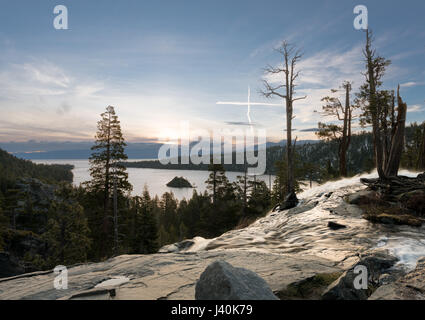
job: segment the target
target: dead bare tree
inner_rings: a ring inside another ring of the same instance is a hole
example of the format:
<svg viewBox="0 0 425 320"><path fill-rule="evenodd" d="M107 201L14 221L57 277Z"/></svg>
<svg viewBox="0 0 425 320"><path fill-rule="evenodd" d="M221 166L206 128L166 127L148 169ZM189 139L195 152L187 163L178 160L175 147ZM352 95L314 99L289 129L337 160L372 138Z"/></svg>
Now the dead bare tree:
<svg viewBox="0 0 425 320"><path fill-rule="evenodd" d="M295 117L293 114L293 105L295 101L307 98L305 97L307 96L294 98L297 77L298 78L301 71L296 71L296 66L302 57L301 52L294 46L285 41L276 50L280 55L282 59L282 64L276 67L268 65L265 69L266 76L271 77L282 75L282 78L275 79L263 80L264 88L262 93L266 98L277 97L284 99L286 103L286 150L287 176L286 195L291 197L294 201L296 198L295 191L294 168L294 149L292 143L292 121Z"/></svg>

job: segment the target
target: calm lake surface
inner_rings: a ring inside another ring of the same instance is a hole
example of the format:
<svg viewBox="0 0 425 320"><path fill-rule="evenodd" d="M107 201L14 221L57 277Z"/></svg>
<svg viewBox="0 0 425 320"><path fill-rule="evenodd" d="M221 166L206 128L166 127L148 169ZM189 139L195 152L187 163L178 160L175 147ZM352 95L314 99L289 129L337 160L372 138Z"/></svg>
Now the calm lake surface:
<svg viewBox="0 0 425 320"><path fill-rule="evenodd" d="M149 191L152 196L158 195L160 197L166 192L173 192L176 198L180 200L184 198L189 199L192 195L194 189L190 188L171 188L166 186L167 183L177 176L186 178L195 188L199 192L204 192L206 189L205 181L208 179L209 171L185 170L171 170L159 169L137 168L128 168L127 171L129 175L129 181L133 186L132 195L140 195L143 191L144 186L147 185ZM89 164L88 160L31 160L35 163L50 164L69 164L74 165L73 173L74 177L74 183L77 187L82 182L90 180L89 168ZM238 176L244 173L232 172L226 172L226 175L230 182L236 181ZM262 180L269 186L269 181L273 185L274 176L265 175L256 177ZM130 161L142 161L144 160L130 159Z"/></svg>

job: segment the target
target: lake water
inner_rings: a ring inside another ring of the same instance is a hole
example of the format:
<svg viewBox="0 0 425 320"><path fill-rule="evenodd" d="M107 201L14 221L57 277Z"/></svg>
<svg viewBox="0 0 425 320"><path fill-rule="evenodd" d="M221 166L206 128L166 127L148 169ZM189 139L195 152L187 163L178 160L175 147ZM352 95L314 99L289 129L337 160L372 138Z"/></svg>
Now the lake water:
<svg viewBox="0 0 425 320"><path fill-rule="evenodd" d="M206 189L205 181L208 179L209 171L185 170L171 170L159 169L137 168L128 168L129 181L133 186L132 195L141 195L146 184L151 195L152 196L158 195L160 197L166 192L173 192L176 198L180 200L184 198L189 199L192 195L194 189L190 188L171 188L166 186L167 183L177 176L186 178L195 188L199 192L204 192ZM77 187L81 183L90 180L89 168L89 164L88 160L64 160L31 160L35 163L52 164L69 164L74 165L73 173L74 175L74 183ZM226 175L230 182L236 181L238 176L244 173L232 172L226 172ZM266 182L267 186L274 181L274 176L265 175L256 177ZM142 161L144 160L131 159L131 161Z"/></svg>

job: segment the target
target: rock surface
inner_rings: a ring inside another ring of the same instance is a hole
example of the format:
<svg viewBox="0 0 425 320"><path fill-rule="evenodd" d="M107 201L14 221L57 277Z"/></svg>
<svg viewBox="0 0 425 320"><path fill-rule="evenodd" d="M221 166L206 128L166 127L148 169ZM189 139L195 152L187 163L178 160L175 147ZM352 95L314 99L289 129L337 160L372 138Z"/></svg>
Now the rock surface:
<svg viewBox="0 0 425 320"><path fill-rule="evenodd" d="M286 196L283 202L280 206L280 210L285 210L293 208L297 206L299 202L299 201L295 193L293 192Z"/></svg>
<svg viewBox="0 0 425 320"><path fill-rule="evenodd" d="M388 283L381 286L370 296L369 300L425 300L425 256L418 261L416 268L412 271L401 277L397 281Z"/></svg>
<svg viewBox="0 0 425 320"><path fill-rule="evenodd" d="M255 252L241 252L229 250L221 251L203 251L195 253L179 253L144 255L123 255L104 262L80 265L68 268L68 278L69 282L67 290L56 290L52 284L57 274L51 273L37 273L21 275L13 278L0 279L0 300L7 299L139 299L172 299L184 299L193 300L195 296L195 286L202 273L208 265L218 260L223 260L236 267L247 267L264 279L274 293L284 290L291 283L312 277L317 273L330 273L342 271L340 267L336 267L332 261L311 256L301 256L283 255ZM95 288L99 283L125 276L130 281L108 287Z"/></svg>
<svg viewBox="0 0 425 320"><path fill-rule="evenodd" d="M328 227L333 230L345 229L346 227L347 226L331 221L328 222Z"/></svg>
<svg viewBox="0 0 425 320"><path fill-rule="evenodd" d="M201 276L199 280L196 284L195 295L196 300L279 300L273 293L267 283L255 273L245 268L236 268L224 261L216 261L208 266Z"/></svg>
<svg viewBox="0 0 425 320"><path fill-rule="evenodd" d="M328 300L366 300L371 294L374 287L378 284L381 274L386 270L387 270L395 264L397 260L396 258L381 251L368 253L360 257L359 261L348 270L341 275L341 277L331 284L323 295L323 299ZM367 289L361 289L355 288L355 277L360 276L360 272L356 273L355 270L357 266L362 266L366 267L367 273L366 275L368 280Z"/></svg>

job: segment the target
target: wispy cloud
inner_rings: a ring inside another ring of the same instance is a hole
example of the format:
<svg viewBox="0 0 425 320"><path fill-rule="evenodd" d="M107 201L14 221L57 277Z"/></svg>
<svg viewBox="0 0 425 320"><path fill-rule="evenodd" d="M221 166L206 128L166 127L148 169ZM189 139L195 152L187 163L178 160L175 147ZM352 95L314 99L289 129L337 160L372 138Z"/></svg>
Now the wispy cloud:
<svg viewBox="0 0 425 320"><path fill-rule="evenodd" d="M407 111L413 113L417 112L421 112L425 111L424 107L420 105L415 104L417 105L408 106L408 107Z"/></svg>
<svg viewBox="0 0 425 320"><path fill-rule="evenodd" d="M423 82L409 81L411 82L407 82L400 85L402 87L406 87L406 88L418 86L424 85L425 83Z"/></svg>

